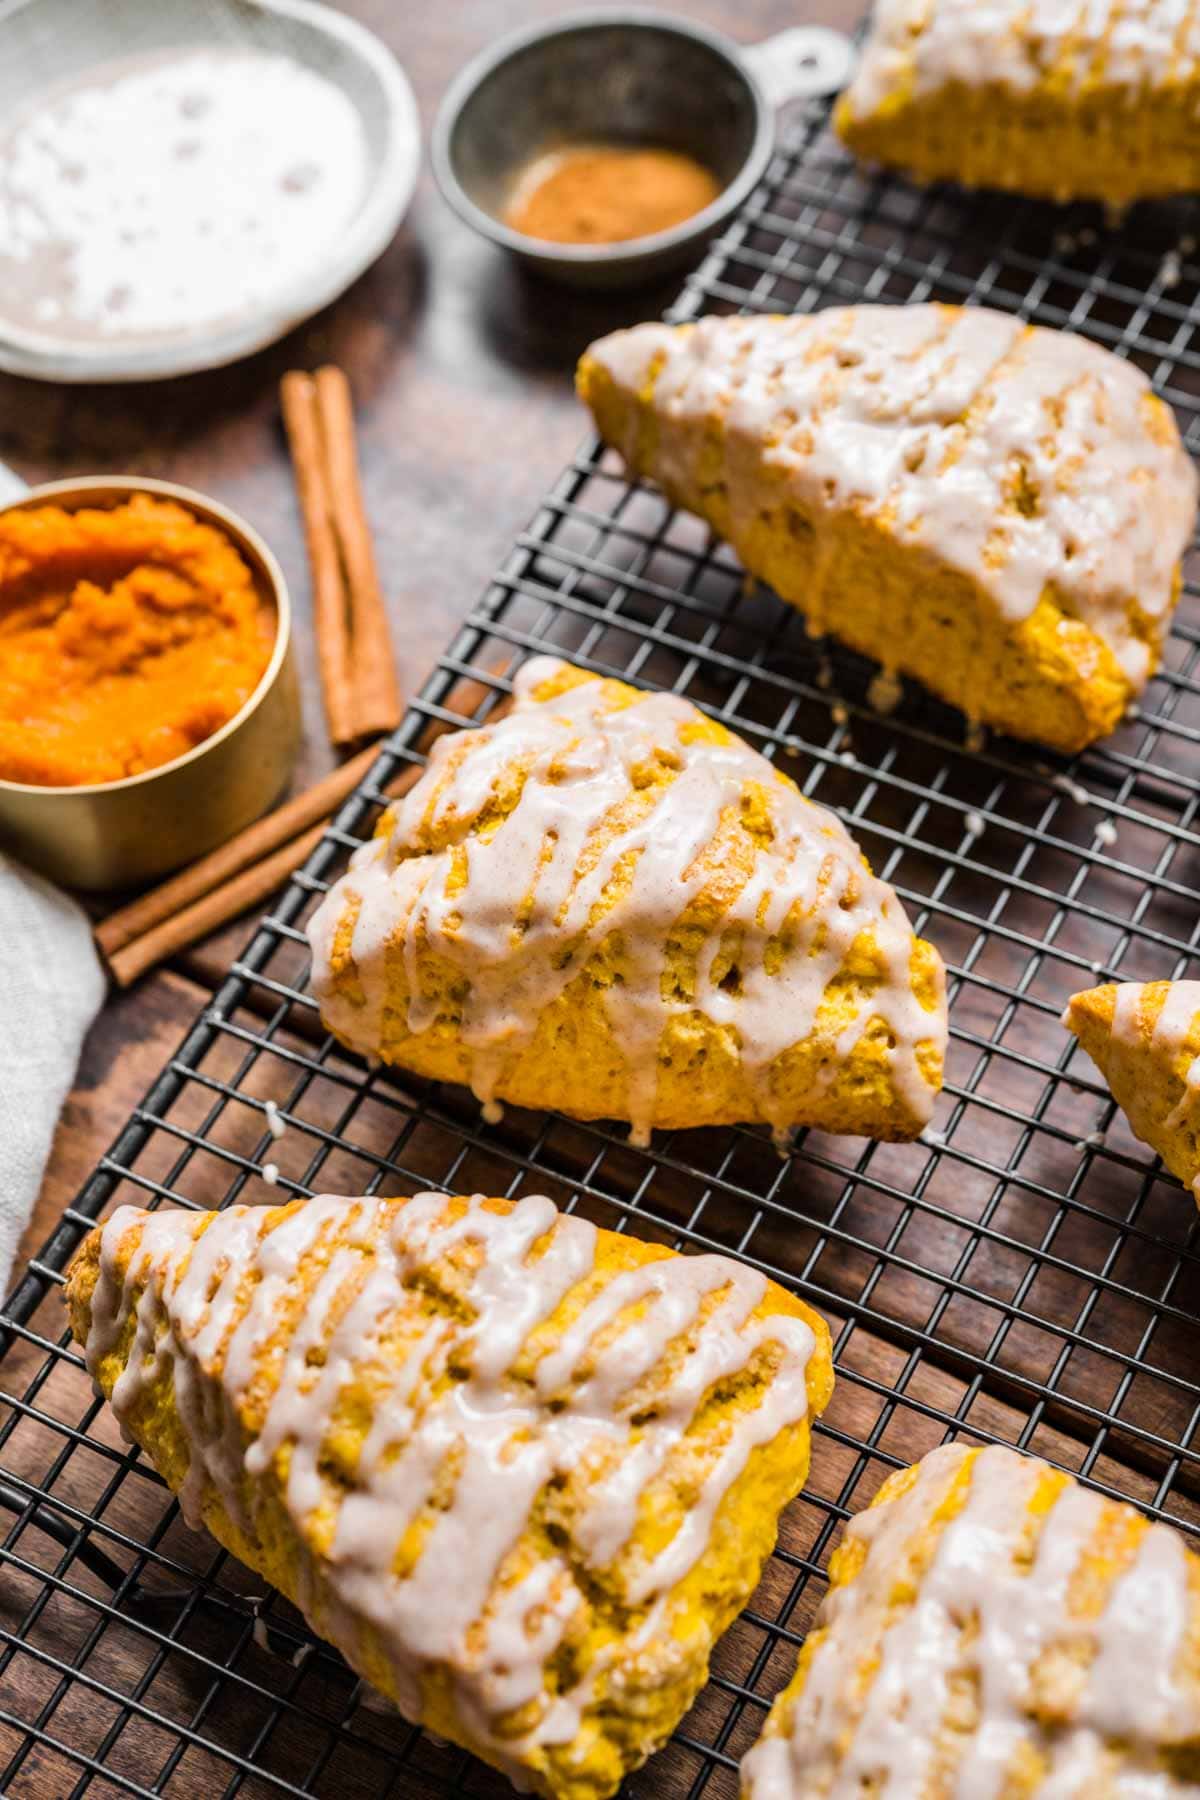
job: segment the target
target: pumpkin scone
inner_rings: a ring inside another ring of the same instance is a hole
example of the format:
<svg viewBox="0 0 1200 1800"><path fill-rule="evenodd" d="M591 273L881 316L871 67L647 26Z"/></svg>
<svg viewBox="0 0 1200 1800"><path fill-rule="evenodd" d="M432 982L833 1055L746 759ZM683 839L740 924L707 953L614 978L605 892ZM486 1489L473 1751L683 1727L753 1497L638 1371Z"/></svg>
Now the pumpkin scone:
<svg viewBox="0 0 1200 1800"><path fill-rule="evenodd" d="M672 502L701 516L736 549L745 566L803 612L811 633L829 632L894 671L912 675L977 721L1070 753L1113 730L1158 663L1195 517L1197 477L1170 410L1135 367L1079 336L1029 326L995 311L933 305L837 308L801 317L715 317L680 326L647 323L600 339L582 357L577 383L603 437L621 451L631 471L658 481Z"/></svg>
<svg viewBox="0 0 1200 1800"><path fill-rule="evenodd" d="M1107 984L1075 995L1069 1002L1062 1021L1076 1036L1101 1073L1137 1136L1158 1153L1169 1170L1191 1190L1200 1205L1200 981Z"/></svg>
<svg viewBox="0 0 1200 1800"><path fill-rule="evenodd" d="M940 1083L947 1027L943 967L936 950L914 935L894 890L874 877L843 826L746 744L677 695L648 694L543 657L519 671L513 711L489 726L440 738L423 778L383 821L311 920L312 979L325 1025L349 1047L427 1076L465 1083L490 1110L497 1101L631 1123L635 1142L646 1143L651 1129L765 1121L780 1134L800 1124L894 1140L916 1136L928 1120Z"/></svg>
<svg viewBox="0 0 1200 1800"><path fill-rule="evenodd" d="M790 1684L773 1705L762 1737L743 1762L743 1800L1081 1800L1173 1800L1200 1795L1200 1561L1177 1531L1089 1490L1039 1460L999 1446L980 1451L952 1444L889 1478L868 1510L852 1520L831 1564L831 1585Z"/></svg>
<svg viewBox="0 0 1200 1800"><path fill-rule="evenodd" d="M193 1522L273 1583L405 1717L471 1750L525 1787L556 1800L603 1800L668 1737L704 1680L713 1642L748 1600L775 1540L779 1513L807 1478L811 1422L832 1391L829 1333L819 1316L761 1275L720 1255L683 1256L560 1213L542 1196L512 1201L427 1194L408 1199L322 1197L277 1208L234 1207L218 1213L121 1209L85 1240L67 1278L72 1328L126 1435L146 1451Z"/></svg>
<svg viewBox="0 0 1200 1800"><path fill-rule="evenodd" d="M1119 208L1138 199L1200 189L1200 142L1195 123L1200 104L1200 7L1192 0L918 0L877 0L858 71L834 111L835 129L857 155L908 171L923 180L946 179L1054 199L1092 198Z"/></svg>

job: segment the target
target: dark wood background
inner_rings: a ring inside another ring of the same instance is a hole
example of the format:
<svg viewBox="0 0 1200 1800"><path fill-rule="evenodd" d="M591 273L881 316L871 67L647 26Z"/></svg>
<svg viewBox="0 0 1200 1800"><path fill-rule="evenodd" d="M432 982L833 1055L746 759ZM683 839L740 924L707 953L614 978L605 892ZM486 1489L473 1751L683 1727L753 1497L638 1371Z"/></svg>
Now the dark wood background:
<svg viewBox="0 0 1200 1800"><path fill-rule="evenodd" d="M306 736L295 782L306 786L336 761L325 737L313 656L308 571L277 405L278 380L285 369L335 360L348 370L358 401L364 476L404 691L414 691L586 427L571 388L574 360L593 335L663 310L677 285L596 299L535 281L470 232L444 205L426 165L409 218L384 256L340 301L272 348L230 369L142 387L61 387L0 376L0 456L31 482L84 473L138 472L191 484L229 503L263 532L282 562L296 603ZM244 920L108 1002L88 1039L25 1247L32 1252L123 1122L248 933ZM349 0L341 9L374 28L398 55L414 84L426 136L443 92L466 60L513 27L571 11L565 0L453 0L442 6L396 6L393 0ZM863 8L854 0L717 0L672 4L667 9L749 43L802 21L849 27Z"/></svg>

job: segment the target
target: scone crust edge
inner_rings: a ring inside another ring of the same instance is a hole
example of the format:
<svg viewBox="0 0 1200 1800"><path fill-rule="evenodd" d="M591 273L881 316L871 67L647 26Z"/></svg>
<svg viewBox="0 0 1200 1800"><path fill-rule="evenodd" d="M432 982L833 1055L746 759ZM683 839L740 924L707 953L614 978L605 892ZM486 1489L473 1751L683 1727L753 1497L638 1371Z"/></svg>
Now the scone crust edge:
<svg viewBox="0 0 1200 1800"><path fill-rule="evenodd" d="M833 1386L830 1338L824 1321L796 1297L770 1283L755 1314L795 1316L812 1330L815 1346L808 1370L809 1417L756 1450L717 1508L707 1547L673 1592L671 1633L623 1664L620 1697L601 1691L574 1741L541 1749L525 1769L535 1791L554 1800L601 1800L663 1743L707 1678L708 1656L719 1635L747 1602L775 1542L780 1511L802 1487L807 1475L812 1421L826 1405ZM247 1536L209 1484L200 1504L205 1525L219 1543L302 1607L316 1631L336 1643L358 1671L389 1699L399 1699L381 1641L371 1627L363 1626L353 1647L338 1633L329 1614L330 1598L312 1542L296 1532L283 1501L279 1476L286 1477L286 1461L256 1481L254 1536ZM174 1492L182 1485L189 1461L188 1439L175 1404L169 1365L167 1375L151 1383L135 1435ZM434 1665L422 1680L423 1723L486 1760L493 1760L456 1711L448 1674ZM66 1296L73 1332L80 1343L86 1339L100 1263L100 1227L83 1241L69 1269ZM625 1235L603 1232L595 1266L611 1275L673 1254ZM122 1336L101 1366L98 1382L107 1396L121 1372L134 1331L133 1311L141 1289L134 1288ZM140 1222L123 1234L117 1265L123 1275L140 1243ZM251 1398L238 1415L243 1441L249 1441L262 1406ZM307 1202L270 1209L279 1224ZM511 1212L510 1201L488 1202L498 1212ZM200 1231L214 1215L199 1215Z"/></svg>

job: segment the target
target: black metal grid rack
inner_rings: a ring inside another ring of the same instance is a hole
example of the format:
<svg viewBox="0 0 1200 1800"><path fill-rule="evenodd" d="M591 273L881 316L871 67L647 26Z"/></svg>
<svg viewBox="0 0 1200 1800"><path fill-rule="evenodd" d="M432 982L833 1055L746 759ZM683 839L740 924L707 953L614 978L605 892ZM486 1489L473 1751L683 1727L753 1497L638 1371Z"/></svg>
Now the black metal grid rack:
<svg viewBox="0 0 1200 1800"><path fill-rule="evenodd" d="M839 1521L865 1504L886 1472L953 1434L1019 1443L1191 1530L1200 1526L1199 1394L1194 1349L1200 1278L1195 1206L1148 1158L1057 1021L1067 995L1102 978L1184 974L1197 942L1200 603L1189 589L1161 673L1122 730L1069 767L1007 742L964 748L961 719L911 689L890 718L870 711L865 664L805 635L800 618L764 591L747 592L731 554L589 443L565 473L434 674L370 778L267 918L9 1303L0 1454L0 1789L7 1796L415 1796L508 1791L480 1766L371 1708L341 1663L245 1571L183 1528L161 1482L117 1437L63 1334L60 1289L65 1258L89 1221L117 1202L265 1200L262 1165L279 1165L278 1191L542 1190L604 1223L683 1246L730 1250L791 1284L832 1320L841 1382L816 1439L809 1492L791 1508L759 1594L719 1647L710 1684L671 1746L627 1786L631 1794L725 1795L812 1614ZM806 792L837 808L951 967L953 1043L935 1131L909 1147L809 1136L784 1160L755 1129L658 1134L651 1154L630 1148L619 1130L519 1112L488 1128L463 1093L365 1069L322 1035L305 981L304 917L377 813L385 786L438 728L485 720L526 655L550 647L591 668L687 694L796 774ZM792 132L747 211L687 284L677 311L807 309L845 300L982 302L1091 335L1146 369L1200 450L1199 268L1181 208L1142 209L1134 231L1110 231L1093 215L864 177L833 144L818 106ZM278 1144L264 1126L268 1098L288 1124Z"/></svg>

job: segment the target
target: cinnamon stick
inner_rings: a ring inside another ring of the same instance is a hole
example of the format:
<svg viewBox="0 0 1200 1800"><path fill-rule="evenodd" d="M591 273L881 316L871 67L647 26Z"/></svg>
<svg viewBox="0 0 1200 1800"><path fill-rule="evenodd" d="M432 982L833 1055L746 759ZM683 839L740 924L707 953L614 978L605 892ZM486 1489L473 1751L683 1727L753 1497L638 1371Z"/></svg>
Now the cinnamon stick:
<svg viewBox="0 0 1200 1800"><path fill-rule="evenodd" d="M108 956L108 966L117 985L125 988L150 968L226 924L246 910L261 904L303 863L324 834L325 822L320 823L251 867L244 869L225 884L178 912Z"/></svg>
<svg viewBox="0 0 1200 1800"><path fill-rule="evenodd" d="M330 815L369 767L378 751L372 747L208 857L96 926L93 935L118 986L128 986L148 969L232 921L243 912L265 901L306 859L328 827ZM389 799L403 797L424 771L416 764L404 768L383 790ZM227 862L215 881L211 879L213 866ZM254 838L258 847L246 856L247 842Z"/></svg>
<svg viewBox="0 0 1200 1800"><path fill-rule="evenodd" d="M390 732L400 722L402 707L385 604L382 595L363 498L356 447L352 394L345 373L336 365L325 365L315 372L315 395L323 443L332 519L349 599L352 678L352 709L358 736Z"/></svg>
<svg viewBox="0 0 1200 1800"><path fill-rule="evenodd" d="M326 819L359 783L378 754L373 746L340 766L309 789L269 813L206 856L97 924L93 934L98 947L108 959L136 938L148 932L318 822Z"/></svg>
<svg viewBox="0 0 1200 1800"><path fill-rule="evenodd" d="M293 370L283 376L280 391L282 411L293 462L312 576L314 628L323 698L330 740L337 746L354 741L358 731L354 692L349 598L339 556L314 380L308 373Z"/></svg>

